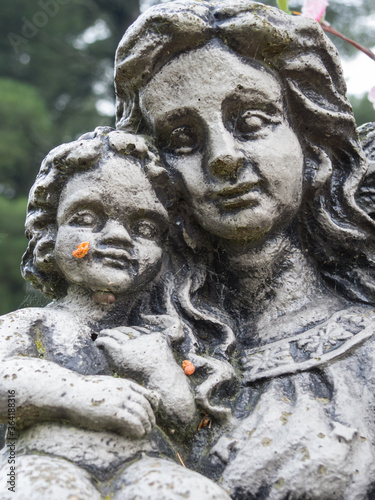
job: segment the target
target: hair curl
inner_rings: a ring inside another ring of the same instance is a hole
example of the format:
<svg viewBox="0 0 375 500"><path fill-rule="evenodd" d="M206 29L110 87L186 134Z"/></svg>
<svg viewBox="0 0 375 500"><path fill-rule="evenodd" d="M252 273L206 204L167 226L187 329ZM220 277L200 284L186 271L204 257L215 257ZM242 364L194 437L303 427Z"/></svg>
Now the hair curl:
<svg viewBox="0 0 375 500"><path fill-rule="evenodd" d="M322 274L330 284L349 298L371 303L375 302L374 261L374 221L356 202L355 195L368 167L361 148L351 107L345 95L346 87L336 49L326 36L317 22L307 18L290 16L277 9L245 0L227 0L211 3L200 1L179 1L158 5L148 10L127 30L118 47L116 58L117 127L129 131L147 131L139 104L139 90L169 61L180 54L204 45L213 39L219 39L232 51L242 57L257 60L278 75L283 87L291 124L304 150L305 162L304 193L299 220L300 238L303 246L317 263Z"/></svg>

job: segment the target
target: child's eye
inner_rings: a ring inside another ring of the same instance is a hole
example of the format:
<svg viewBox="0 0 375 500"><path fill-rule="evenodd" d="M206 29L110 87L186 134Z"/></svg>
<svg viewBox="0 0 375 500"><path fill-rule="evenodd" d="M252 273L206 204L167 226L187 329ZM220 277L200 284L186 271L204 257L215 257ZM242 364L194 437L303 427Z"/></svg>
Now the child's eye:
<svg viewBox="0 0 375 500"><path fill-rule="evenodd" d="M133 223L132 228L132 233L137 236L150 239L155 238L159 233L157 224L149 220L140 220Z"/></svg>
<svg viewBox="0 0 375 500"><path fill-rule="evenodd" d="M95 214L90 211L78 211L70 217L68 221L70 225L83 226L91 226L95 224L96 222L96 218Z"/></svg>

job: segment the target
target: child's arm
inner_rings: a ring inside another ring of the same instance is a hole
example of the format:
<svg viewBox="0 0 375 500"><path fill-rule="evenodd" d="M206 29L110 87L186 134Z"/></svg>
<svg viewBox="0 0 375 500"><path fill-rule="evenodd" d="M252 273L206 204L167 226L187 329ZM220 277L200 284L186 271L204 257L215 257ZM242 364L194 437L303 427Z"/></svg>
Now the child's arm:
<svg viewBox="0 0 375 500"><path fill-rule="evenodd" d="M151 331L150 327L135 328L123 327L119 329L103 330L96 341L97 345L103 349L113 369L121 375L145 384L146 388L156 390L160 396L161 415L165 413L168 420L172 423L179 425L185 425L191 423L196 418L196 407L193 392L188 378L181 367L176 362L171 345L169 331L174 340L180 335L177 325L171 324L168 328L161 331Z"/></svg>
<svg viewBox="0 0 375 500"><path fill-rule="evenodd" d="M25 326L27 313L19 311L0 318L0 422L6 423L8 418L8 395L13 393L16 401L16 419L19 426L24 427L39 422L55 420L62 421L94 430L111 430L130 437L141 437L150 431L155 421L153 410L157 408L158 398L154 393L132 382L104 376L83 376L49 361L38 359L38 350L36 341L28 336Z"/></svg>
<svg viewBox="0 0 375 500"><path fill-rule="evenodd" d="M114 431L127 436L137 438L142 437L150 431L155 422L153 411L157 406L158 397L153 393L130 381L104 376L83 376L50 362L39 359L18 359L14 358L2 363L0 370L0 421L6 423L8 415L7 402L9 391L13 394L16 401L16 419L21 428L43 421L63 421L97 431L103 430Z"/></svg>

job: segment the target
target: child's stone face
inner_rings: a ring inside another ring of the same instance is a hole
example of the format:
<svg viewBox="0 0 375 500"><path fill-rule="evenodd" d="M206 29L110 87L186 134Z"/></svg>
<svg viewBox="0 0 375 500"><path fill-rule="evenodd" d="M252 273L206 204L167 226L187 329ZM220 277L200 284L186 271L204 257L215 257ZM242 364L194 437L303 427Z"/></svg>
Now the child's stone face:
<svg viewBox="0 0 375 500"><path fill-rule="evenodd" d="M68 282L81 285L93 291L109 291L116 294L133 293L155 277L160 268L162 255L162 234L166 227L167 214L155 195L148 180L137 162L131 158L125 160L117 157L112 157L99 167L84 173L78 173L68 181L61 194L57 217L58 229L55 247L55 256L57 264ZM90 242L88 254L81 258L74 257L72 253L81 242Z"/></svg>

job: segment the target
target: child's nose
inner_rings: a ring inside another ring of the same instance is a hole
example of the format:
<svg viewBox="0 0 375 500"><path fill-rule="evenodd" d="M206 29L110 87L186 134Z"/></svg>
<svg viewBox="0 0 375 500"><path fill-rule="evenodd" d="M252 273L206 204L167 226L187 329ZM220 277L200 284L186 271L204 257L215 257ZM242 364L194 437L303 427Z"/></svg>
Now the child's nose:
<svg viewBox="0 0 375 500"><path fill-rule="evenodd" d="M132 239L129 233L123 224L115 220L108 220L105 225L102 231L102 237L101 239L103 243L108 244L112 243L113 244L128 244L126 245L132 244Z"/></svg>

